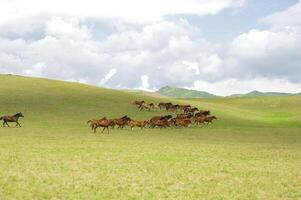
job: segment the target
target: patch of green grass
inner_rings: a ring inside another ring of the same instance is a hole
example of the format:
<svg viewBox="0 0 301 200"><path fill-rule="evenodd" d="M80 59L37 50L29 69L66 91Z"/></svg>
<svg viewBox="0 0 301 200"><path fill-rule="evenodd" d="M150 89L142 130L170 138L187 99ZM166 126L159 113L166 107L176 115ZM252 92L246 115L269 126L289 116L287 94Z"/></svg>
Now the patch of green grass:
<svg viewBox="0 0 301 200"><path fill-rule="evenodd" d="M22 111L26 118L21 119L22 128L0 128L0 199L301 199L301 126L301 97L285 97L241 98L210 100L173 100L179 103L189 103L204 109L210 109L219 119L211 126L193 126L187 129L157 129L111 130L111 134L93 134L85 123L89 118L106 116L112 118L121 116L126 114L135 119L147 119L154 115L165 114L159 111L153 112L139 111L130 103L135 100L143 99L149 102L172 101L168 99L164 99L64 82L11 76L0 76L0 96L1 114L11 114Z"/></svg>

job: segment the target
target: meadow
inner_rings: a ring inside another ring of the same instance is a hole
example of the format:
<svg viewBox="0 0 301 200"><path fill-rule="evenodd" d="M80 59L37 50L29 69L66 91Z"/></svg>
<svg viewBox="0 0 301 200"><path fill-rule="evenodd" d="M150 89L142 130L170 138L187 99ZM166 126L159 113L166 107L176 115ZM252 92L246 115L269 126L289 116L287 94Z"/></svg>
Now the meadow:
<svg viewBox="0 0 301 200"><path fill-rule="evenodd" d="M232 98L210 99L169 99L161 97L107 89L74 83L35 78L1 75L0 80L0 115L22 112L26 118L19 120L23 128L0 128L0 199L301 199L301 96L280 97ZM174 128L141 130L137 128L132 131L128 128L124 130L113 129L109 134L93 134L86 123L88 119L95 117L117 118L126 114L135 119L148 119L152 116L166 113L158 111L139 111L131 102L142 99L151 102L169 101L194 105L203 109L209 109L219 119L209 126L193 126L187 129Z"/></svg>

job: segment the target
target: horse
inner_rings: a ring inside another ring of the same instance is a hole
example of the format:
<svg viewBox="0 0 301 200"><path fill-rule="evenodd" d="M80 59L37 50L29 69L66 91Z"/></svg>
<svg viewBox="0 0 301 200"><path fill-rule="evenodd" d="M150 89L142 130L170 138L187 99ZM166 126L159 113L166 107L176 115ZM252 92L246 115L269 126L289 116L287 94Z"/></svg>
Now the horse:
<svg viewBox="0 0 301 200"><path fill-rule="evenodd" d="M183 127L187 128L192 122L193 121L189 118L175 118L174 121L174 125L177 127Z"/></svg>
<svg viewBox="0 0 301 200"><path fill-rule="evenodd" d="M192 113L192 114L199 110L198 108L194 107L195 108L187 107L184 109L184 113L186 114L188 113Z"/></svg>
<svg viewBox="0 0 301 200"><path fill-rule="evenodd" d="M97 129L97 125L98 121L102 120L106 120L108 118L104 117L101 119L94 119L94 118L87 121L87 125L88 123L93 131L96 127Z"/></svg>
<svg viewBox="0 0 301 200"><path fill-rule="evenodd" d="M166 128L171 126L172 125L172 121L168 120L170 119L164 118L162 119L156 119L149 122L150 129L151 128L155 128L156 126L160 128Z"/></svg>
<svg viewBox="0 0 301 200"><path fill-rule="evenodd" d="M195 117L199 117L206 116L210 115L210 111L208 110L201 110L195 114Z"/></svg>
<svg viewBox="0 0 301 200"><path fill-rule="evenodd" d="M133 129L133 127L140 127L142 129L146 127L147 124L148 126L149 122L145 120L144 121L132 120L129 122L129 124L131 128L132 131Z"/></svg>
<svg viewBox="0 0 301 200"><path fill-rule="evenodd" d="M131 120L131 118L129 118L129 117L125 115L125 116L122 117L118 119L113 119L108 122L110 122L110 126L117 125L119 129L120 128L123 128L128 125Z"/></svg>
<svg viewBox="0 0 301 200"><path fill-rule="evenodd" d="M205 118L205 122L208 126L208 124L212 123L212 121L217 119L217 117L215 116L208 116Z"/></svg>
<svg viewBox="0 0 301 200"><path fill-rule="evenodd" d="M165 116L155 116L150 119L150 123L152 121L158 120L162 120L167 119L168 120L172 118L172 115L167 115Z"/></svg>
<svg viewBox="0 0 301 200"><path fill-rule="evenodd" d="M20 112L12 116L4 116L0 117L0 121L1 120L5 121L3 123L3 127L5 127L5 123L8 127L10 127L8 123L6 122L14 122L17 124L15 125L21 127L21 126L18 121L20 117L24 117L22 113Z"/></svg>
<svg viewBox="0 0 301 200"><path fill-rule="evenodd" d="M87 123L91 123L90 124L91 127L94 132L95 133L96 133L96 129L99 127L102 127L103 128L102 133L103 133L106 128L107 130L109 135L109 128L110 124L109 120L105 117L103 118L98 120L96 119L89 120Z"/></svg>
<svg viewBox="0 0 301 200"><path fill-rule="evenodd" d="M178 119L192 118L193 116L193 114L189 113L187 114L179 114L175 117Z"/></svg>
<svg viewBox="0 0 301 200"><path fill-rule="evenodd" d="M150 111L151 109L150 105L148 104L143 104L140 106L140 110L146 110Z"/></svg>
<svg viewBox="0 0 301 200"><path fill-rule="evenodd" d="M161 102L158 104L158 106L161 111L164 107L167 111L167 107L171 106L173 104L170 102L167 103Z"/></svg>
<svg viewBox="0 0 301 200"><path fill-rule="evenodd" d="M137 106L139 108L141 108L145 103L145 101L143 100L141 101L134 101L133 104Z"/></svg>
<svg viewBox="0 0 301 200"><path fill-rule="evenodd" d="M177 103L176 105L172 105L166 106L166 110L169 111L173 112L177 112L179 108L179 106Z"/></svg>
<svg viewBox="0 0 301 200"><path fill-rule="evenodd" d="M154 103L149 103L151 104L148 104L150 109L153 109L154 111L155 107Z"/></svg>

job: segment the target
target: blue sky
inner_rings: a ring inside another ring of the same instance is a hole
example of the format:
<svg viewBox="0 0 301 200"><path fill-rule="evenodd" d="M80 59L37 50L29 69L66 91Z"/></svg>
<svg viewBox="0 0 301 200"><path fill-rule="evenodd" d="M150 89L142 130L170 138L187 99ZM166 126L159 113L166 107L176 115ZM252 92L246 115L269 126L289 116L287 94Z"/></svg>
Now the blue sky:
<svg viewBox="0 0 301 200"><path fill-rule="evenodd" d="M166 85L203 90L220 95L248 92L252 90L288 92L301 92L301 1L295 0L189 0L113 0L109 1L101 0L80 0L75 2L71 0L28 0L24 1L12 0L0 0L0 73L10 73L29 76L44 77L84 83L105 87L120 89L130 88L148 90L155 90Z"/></svg>
<svg viewBox="0 0 301 200"><path fill-rule="evenodd" d="M167 16L166 19L176 20L180 18L186 18L190 23L199 27L204 37L208 39L213 42L224 42L233 38L238 35L248 31L252 29L265 29L269 27L269 24L263 23L259 20L273 13L278 12L284 10L298 2L298 0L248 0L242 7L236 8L232 8L226 9L222 11L215 15L195 16L197 15L181 15Z"/></svg>

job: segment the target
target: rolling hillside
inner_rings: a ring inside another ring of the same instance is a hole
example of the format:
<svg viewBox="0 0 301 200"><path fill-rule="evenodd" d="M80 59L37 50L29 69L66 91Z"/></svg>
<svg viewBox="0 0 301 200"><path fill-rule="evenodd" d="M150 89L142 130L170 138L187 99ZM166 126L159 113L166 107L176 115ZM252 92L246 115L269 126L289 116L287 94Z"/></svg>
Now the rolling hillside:
<svg viewBox="0 0 301 200"><path fill-rule="evenodd" d="M281 96L294 96L301 95L300 93L295 94L291 93L287 93L273 92L263 92L257 91L253 91L245 94L235 94L228 96L231 97L271 97L276 96L274 97Z"/></svg>
<svg viewBox="0 0 301 200"><path fill-rule="evenodd" d="M25 117L20 120L22 128L0 128L0 199L203 199L301 199L301 175L299 169L301 165L301 96L277 97L199 99L179 100L107 89L74 83L37 78L0 75L0 115L11 114L21 111ZM153 115L168 114L160 111L139 111L131 102L142 99L149 102L173 101L175 103L191 104L202 109L210 109L218 119L215 123L209 126L192 126L186 130L180 128L133 130L127 128L123 130L113 129L110 134L92 133L85 121L93 117L117 118L126 114L135 119L148 119Z"/></svg>
<svg viewBox="0 0 301 200"><path fill-rule="evenodd" d="M175 98L218 98L218 96L211 94L207 92L192 90L181 88L176 88L168 86L167 86L158 90L157 93L158 93L164 96Z"/></svg>

